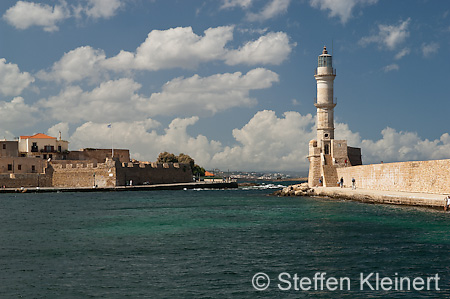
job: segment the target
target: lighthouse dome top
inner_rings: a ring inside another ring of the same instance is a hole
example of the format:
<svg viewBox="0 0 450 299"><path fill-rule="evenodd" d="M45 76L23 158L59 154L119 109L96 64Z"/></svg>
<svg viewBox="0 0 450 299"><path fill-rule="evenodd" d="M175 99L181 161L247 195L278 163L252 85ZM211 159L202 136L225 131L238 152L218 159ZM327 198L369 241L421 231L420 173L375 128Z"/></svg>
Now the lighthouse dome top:
<svg viewBox="0 0 450 299"><path fill-rule="evenodd" d="M321 67L332 68L332 57L328 52L325 45L324 45L323 52L318 58L318 65L319 69Z"/></svg>

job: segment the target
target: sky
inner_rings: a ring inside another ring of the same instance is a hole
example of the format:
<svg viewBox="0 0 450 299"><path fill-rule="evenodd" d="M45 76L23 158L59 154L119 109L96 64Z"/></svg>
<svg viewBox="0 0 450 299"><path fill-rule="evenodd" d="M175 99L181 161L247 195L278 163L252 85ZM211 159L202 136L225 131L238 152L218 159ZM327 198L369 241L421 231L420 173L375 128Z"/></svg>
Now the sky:
<svg viewBox="0 0 450 299"><path fill-rule="evenodd" d="M128 148L133 159L154 162L160 152L185 153L206 169L253 171L288 171L307 172L308 142L315 138L315 114L316 83L314 76L318 56L326 45L332 56L337 75L334 83L336 139L347 139L350 146L362 147L363 164L450 158L450 60L448 56L450 45L450 2L434 0L92 0L22 1L1 0L0 7L0 138L11 140L18 136L44 133L57 137L60 131L72 151L81 148Z"/></svg>

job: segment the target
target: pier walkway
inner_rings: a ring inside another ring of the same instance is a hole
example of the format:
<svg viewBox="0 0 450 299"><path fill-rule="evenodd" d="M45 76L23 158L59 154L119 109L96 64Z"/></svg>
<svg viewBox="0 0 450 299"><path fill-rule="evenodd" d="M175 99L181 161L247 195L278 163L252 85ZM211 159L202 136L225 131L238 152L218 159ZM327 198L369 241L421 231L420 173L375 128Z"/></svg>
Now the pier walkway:
<svg viewBox="0 0 450 299"><path fill-rule="evenodd" d="M361 201L361 202L390 204L418 206L436 207L443 208L444 204L444 198L449 194L414 193L416 192L383 191L363 189L358 188L354 190L350 188L330 187L314 187L314 196L324 196L328 197Z"/></svg>

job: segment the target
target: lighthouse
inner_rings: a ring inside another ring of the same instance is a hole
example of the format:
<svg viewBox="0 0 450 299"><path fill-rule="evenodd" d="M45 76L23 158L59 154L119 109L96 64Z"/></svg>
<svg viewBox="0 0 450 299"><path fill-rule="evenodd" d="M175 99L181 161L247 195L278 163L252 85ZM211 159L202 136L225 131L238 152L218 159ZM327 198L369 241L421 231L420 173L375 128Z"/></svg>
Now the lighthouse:
<svg viewBox="0 0 450 299"><path fill-rule="evenodd" d="M315 72L315 77L317 84L317 96L314 104L317 109L317 140L321 148L322 144L326 145L329 152L329 141L334 138L334 107L336 106L336 102L334 98L333 91L334 80L336 76L336 71L333 67L332 62L332 56L327 51L326 47L324 46L322 54L318 58L318 66Z"/></svg>
<svg viewBox="0 0 450 299"><path fill-rule="evenodd" d="M361 153L361 149L347 146L347 140L335 140L334 113L334 109L336 106L336 100L334 96L334 80L336 76L336 70L333 68L332 57L324 46L321 56L318 56L318 64L314 75L317 85L317 93L315 99L314 104L317 109L316 123L317 127L317 140L310 140L308 159L310 163L308 179L309 186L335 186L338 180L337 171L338 168L358 165L362 165Z"/></svg>

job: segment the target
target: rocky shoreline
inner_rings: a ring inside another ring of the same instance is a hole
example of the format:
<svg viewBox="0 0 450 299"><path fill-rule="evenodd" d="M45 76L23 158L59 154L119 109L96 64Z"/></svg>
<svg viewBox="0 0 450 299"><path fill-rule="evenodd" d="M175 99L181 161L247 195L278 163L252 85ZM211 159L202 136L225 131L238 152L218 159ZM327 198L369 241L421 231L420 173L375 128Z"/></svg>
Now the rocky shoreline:
<svg viewBox="0 0 450 299"><path fill-rule="evenodd" d="M310 188L308 184L309 183L300 183L302 184L291 185L275 192L274 191L273 195L278 196L311 196L315 195L314 189Z"/></svg>

